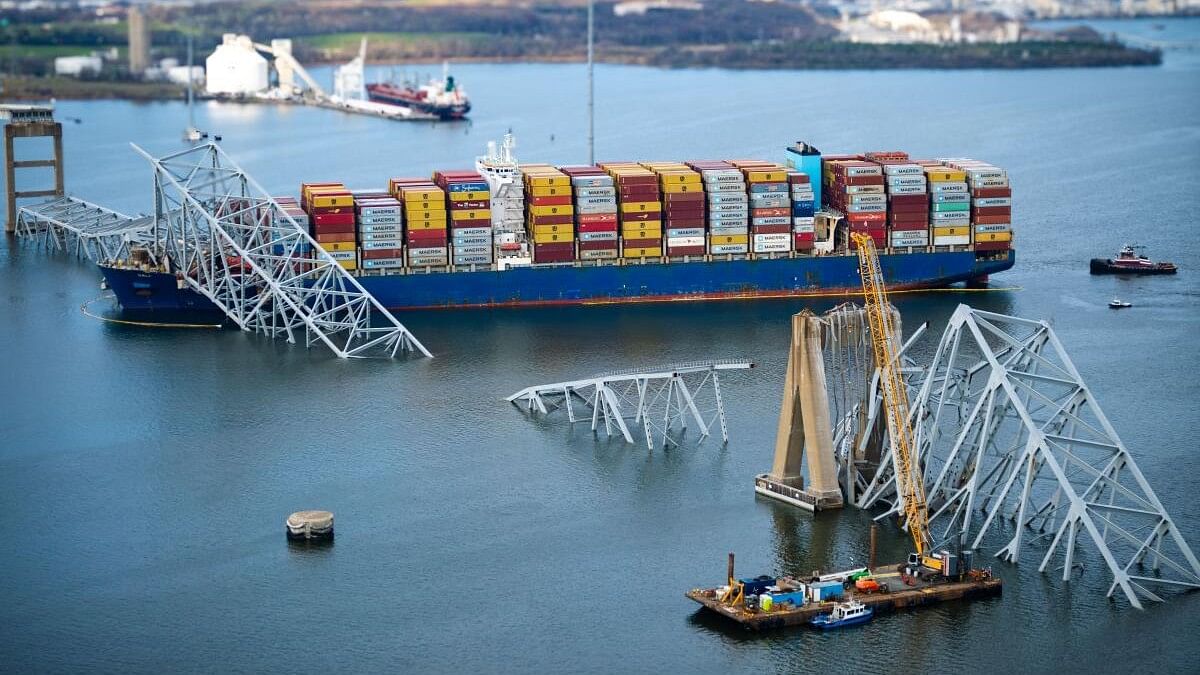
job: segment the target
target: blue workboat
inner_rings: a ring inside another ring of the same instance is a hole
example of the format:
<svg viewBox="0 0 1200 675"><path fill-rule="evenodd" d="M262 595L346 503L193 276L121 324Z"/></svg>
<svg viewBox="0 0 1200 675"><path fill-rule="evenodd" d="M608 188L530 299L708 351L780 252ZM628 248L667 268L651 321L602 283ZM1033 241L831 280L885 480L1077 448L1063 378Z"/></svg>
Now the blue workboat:
<svg viewBox="0 0 1200 675"><path fill-rule="evenodd" d="M867 623L873 618L873 609L866 606L860 602L851 600L835 606L831 613L818 615L811 620L811 625L823 629L832 629Z"/></svg>

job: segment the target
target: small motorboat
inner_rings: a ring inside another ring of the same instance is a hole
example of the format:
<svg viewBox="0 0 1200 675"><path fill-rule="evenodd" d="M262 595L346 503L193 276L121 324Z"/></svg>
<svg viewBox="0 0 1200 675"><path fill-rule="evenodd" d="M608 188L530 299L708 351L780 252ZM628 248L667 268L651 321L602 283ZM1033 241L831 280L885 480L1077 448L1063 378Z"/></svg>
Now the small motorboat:
<svg viewBox="0 0 1200 675"><path fill-rule="evenodd" d="M818 615L811 620L811 625L823 629L831 629L866 623L873 618L873 609L867 607L861 602L853 600L836 604L831 613Z"/></svg>
<svg viewBox="0 0 1200 675"><path fill-rule="evenodd" d="M1138 254L1134 251L1144 247L1129 245L1124 245L1116 258L1105 259L1095 258L1090 261L1090 271L1092 275L1105 274L1132 274L1145 275L1176 274L1177 266L1170 262L1155 262L1144 256Z"/></svg>
<svg viewBox="0 0 1200 675"><path fill-rule="evenodd" d="M1109 303L1109 307L1114 309L1127 308L1132 307L1132 303L1118 299L1119 298L1114 297Z"/></svg>

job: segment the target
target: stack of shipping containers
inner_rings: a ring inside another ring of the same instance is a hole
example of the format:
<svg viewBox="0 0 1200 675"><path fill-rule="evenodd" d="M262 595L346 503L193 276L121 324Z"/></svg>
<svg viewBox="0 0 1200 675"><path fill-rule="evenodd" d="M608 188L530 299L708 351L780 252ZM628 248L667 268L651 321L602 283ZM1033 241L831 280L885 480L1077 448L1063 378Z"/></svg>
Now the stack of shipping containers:
<svg viewBox="0 0 1200 675"><path fill-rule="evenodd" d="M359 244L359 269L390 272L404 267L403 238L403 208L399 201L385 192L355 193L355 211Z"/></svg>
<svg viewBox="0 0 1200 675"><path fill-rule="evenodd" d="M743 173L730 163L722 161L696 161L688 164L700 172L706 197L709 253L717 255L728 254L744 254L748 252L749 197Z"/></svg>
<svg viewBox="0 0 1200 675"><path fill-rule="evenodd" d="M790 190L786 169L779 165L765 162L733 161L734 165L740 168L745 176L749 198L750 218L750 251L757 254L789 252L792 246L792 224Z"/></svg>
<svg viewBox="0 0 1200 675"><path fill-rule="evenodd" d="M438 171L433 174L434 182L446 192L449 219L451 263L455 265L491 264L493 257L491 198L490 187L481 175L474 171Z"/></svg>
<svg viewBox="0 0 1200 675"><path fill-rule="evenodd" d="M682 163L670 162L642 163L657 174L663 201L663 226L665 230L665 241L666 255L671 257L692 256L702 256L706 254L705 229L705 194L700 173Z"/></svg>
<svg viewBox="0 0 1200 675"><path fill-rule="evenodd" d="M929 199L925 174L922 166L912 161L906 152L893 151L868 153L867 158L881 164L884 173L887 211L888 245L897 248L926 248L929 244Z"/></svg>
<svg viewBox="0 0 1200 675"><path fill-rule="evenodd" d="M309 216L310 230L311 235L324 250L346 270L357 270L356 232L354 208L354 196L342 183L306 183L301 185L301 206Z"/></svg>
<svg viewBox="0 0 1200 675"><path fill-rule="evenodd" d="M793 249L800 252L809 252L814 248L815 231L816 195L811 178L808 174L800 171L790 170L787 174L791 200L791 220Z"/></svg>
<svg viewBox="0 0 1200 675"><path fill-rule="evenodd" d="M560 263L575 261L574 217L573 194L570 177L552 166L541 164L521 165L526 197L526 222L528 238L533 242L533 263Z"/></svg>
<svg viewBox="0 0 1200 675"><path fill-rule="evenodd" d="M389 185L389 192L403 204L407 263L410 268L442 266L448 265L448 222L445 191L427 179L417 178L413 179L392 179Z"/></svg>
<svg viewBox="0 0 1200 675"><path fill-rule="evenodd" d="M930 210L931 245L935 247L965 247L971 243L970 226L970 197L966 180L966 174L962 170L940 164L923 166L929 187Z"/></svg>
<svg viewBox="0 0 1200 675"><path fill-rule="evenodd" d="M619 257L617 197L613 179L598 166L559 166L560 171L569 175L574 196L576 237L578 244L578 257L582 260L609 260Z"/></svg>
<svg viewBox="0 0 1200 675"><path fill-rule="evenodd" d="M613 178L617 192L622 245L622 256L627 259L659 257L663 254L662 210L657 177L653 172L635 163L602 163L601 167Z"/></svg>
<svg viewBox="0 0 1200 675"><path fill-rule="evenodd" d="M965 171L971 200L971 224L976 252L1003 251L1011 248L1012 233L1011 224L1012 191L1006 171L987 163L968 159L946 160L946 164Z"/></svg>
<svg viewBox="0 0 1200 675"><path fill-rule="evenodd" d="M854 158L847 159L839 158L826 162L825 180L825 197L828 204L843 213L850 233L863 233L871 237L876 247L881 249L887 247L887 201L883 171L881 166L872 162ZM857 248L852 238L849 243L851 249Z"/></svg>

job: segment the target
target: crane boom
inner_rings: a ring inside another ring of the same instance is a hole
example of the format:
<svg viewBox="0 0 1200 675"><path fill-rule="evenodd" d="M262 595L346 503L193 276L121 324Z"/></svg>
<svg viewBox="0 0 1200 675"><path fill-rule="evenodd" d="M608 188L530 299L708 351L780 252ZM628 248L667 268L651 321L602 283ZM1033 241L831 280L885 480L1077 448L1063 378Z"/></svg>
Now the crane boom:
<svg viewBox="0 0 1200 675"><path fill-rule="evenodd" d="M909 411L908 395L900 370L898 339L876 249L870 236L860 233L850 233L856 244L865 303L876 361L880 369L880 377L889 435L894 456L898 490L908 527L918 556L923 555L929 544L928 513L923 482L913 453L912 432L908 425Z"/></svg>

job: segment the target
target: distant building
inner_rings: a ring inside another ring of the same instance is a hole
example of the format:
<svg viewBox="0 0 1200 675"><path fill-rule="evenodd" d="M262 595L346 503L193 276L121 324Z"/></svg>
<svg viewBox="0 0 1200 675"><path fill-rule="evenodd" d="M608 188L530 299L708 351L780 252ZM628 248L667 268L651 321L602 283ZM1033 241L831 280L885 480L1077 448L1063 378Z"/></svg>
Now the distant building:
<svg viewBox="0 0 1200 675"><path fill-rule="evenodd" d="M101 72L104 60L98 55L94 54L87 56L68 56L54 58L54 73L58 75L77 77L87 72L94 74Z"/></svg>
<svg viewBox="0 0 1200 675"><path fill-rule="evenodd" d="M698 2L687 0L632 0L616 3L613 7L613 13L617 16L621 17L633 15L644 15L651 11L672 10L699 11L703 9L703 5Z"/></svg>
<svg viewBox="0 0 1200 675"><path fill-rule="evenodd" d="M223 34L223 41L206 60L206 90L209 94L244 95L266 91L269 85L269 68L267 60L256 51L251 40L247 35Z"/></svg>
<svg viewBox="0 0 1200 675"><path fill-rule="evenodd" d="M186 86L188 82L188 78L189 66L175 66L164 69L165 79L173 83ZM205 81L205 71L203 66L190 66L192 81L194 86L202 85Z"/></svg>
<svg viewBox="0 0 1200 675"><path fill-rule="evenodd" d="M128 48L130 73L141 74L150 66L150 51L151 41L148 23L142 10L136 6L131 6L128 11L127 19L128 23Z"/></svg>

